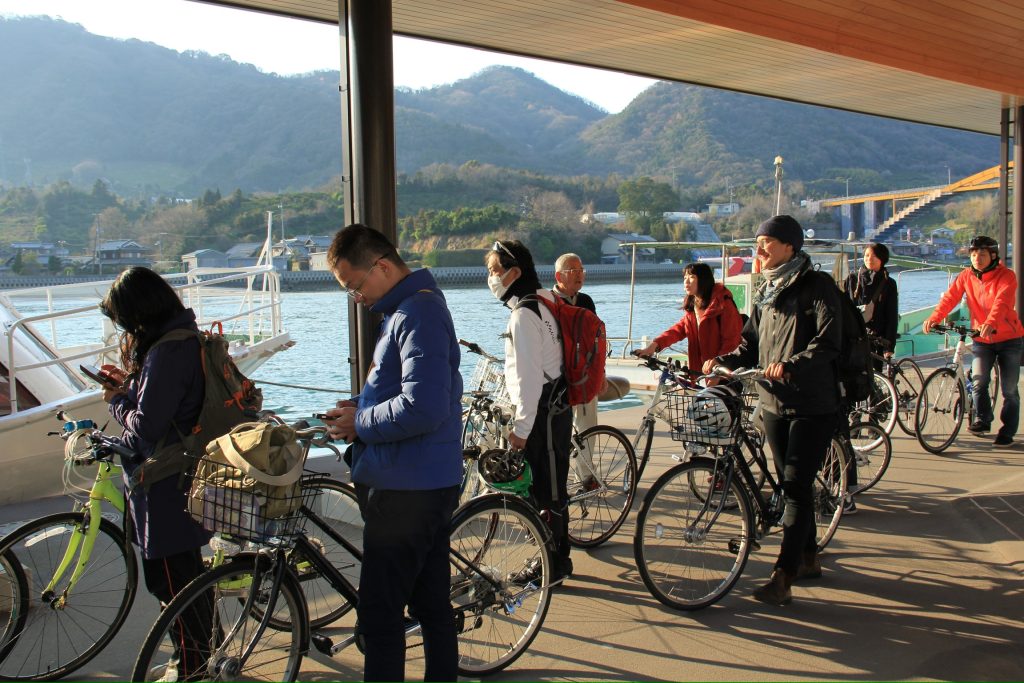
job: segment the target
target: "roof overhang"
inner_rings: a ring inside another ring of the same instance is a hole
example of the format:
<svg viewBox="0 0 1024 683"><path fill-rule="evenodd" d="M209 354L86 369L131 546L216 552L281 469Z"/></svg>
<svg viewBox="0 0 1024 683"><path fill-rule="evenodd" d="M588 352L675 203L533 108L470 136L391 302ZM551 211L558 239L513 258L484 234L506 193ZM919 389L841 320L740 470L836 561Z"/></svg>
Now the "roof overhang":
<svg viewBox="0 0 1024 683"><path fill-rule="evenodd" d="M823 0L580 0L393 0L393 30L397 34L713 87L893 118L990 134L999 134L1001 109L1024 105L1024 0L975 3L932 0L862 0L854 4ZM338 23L338 0L197 0L204 2L329 23Z"/></svg>

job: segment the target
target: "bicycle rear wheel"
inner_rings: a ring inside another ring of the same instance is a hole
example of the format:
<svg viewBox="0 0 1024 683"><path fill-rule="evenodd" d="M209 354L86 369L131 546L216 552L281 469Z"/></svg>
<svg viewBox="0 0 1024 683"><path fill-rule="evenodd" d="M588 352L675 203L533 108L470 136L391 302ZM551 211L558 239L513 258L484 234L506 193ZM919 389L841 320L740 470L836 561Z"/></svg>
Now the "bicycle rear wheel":
<svg viewBox="0 0 1024 683"><path fill-rule="evenodd" d="M552 561L548 545L548 529L537 513L523 500L500 494L479 497L456 511L452 521L451 543L452 559L451 597L459 632L459 673L471 677L485 676L506 668L523 654L537 635L545 619L551 596Z"/></svg>
<svg viewBox="0 0 1024 683"><path fill-rule="evenodd" d="M743 571L751 549L754 516L746 491L733 477L726 487L726 466L719 460L697 458L672 468L659 477L645 497L637 521L634 543L634 556L641 577L651 594L663 604L674 609L693 610L704 608L716 602L729 592Z"/></svg>
<svg viewBox="0 0 1024 683"><path fill-rule="evenodd" d="M961 428L966 398L964 388L955 372L948 368L940 368L930 375L925 381L916 411L915 429L919 443L927 451L934 454L940 454L952 444Z"/></svg>
<svg viewBox="0 0 1024 683"><path fill-rule="evenodd" d="M839 526L847 492L847 471L848 461L845 448L839 439L833 438L827 451L820 470L816 475L813 485L814 514L815 524L818 531L818 550L824 549L832 539Z"/></svg>
<svg viewBox="0 0 1024 683"><path fill-rule="evenodd" d="M891 440L879 426L863 422L850 426L850 439L853 450L854 462L857 469L857 487L849 492L859 494L868 490L880 481L891 461L892 449Z"/></svg>
<svg viewBox="0 0 1024 683"><path fill-rule="evenodd" d="M0 663L0 680L51 680L68 675L88 662L100 652L119 630L130 610L137 588L137 564L134 550L119 527L105 518L89 521L100 525L87 564L76 585L68 591L67 586L78 558L73 552L72 562L48 590L69 547L81 550L87 515L82 512L66 512L45 516L17 528L0 542L0 556L13 556L21 566L27 581L26 599L27 607L19 627L6 635L2 650L7 652Z"/></svg>
<svg viewBox="0 0 1024 683"><path fill-rule="evenodd" d="M293 681L297 678L305 644L309 642L309 626L301 589L293 574L286 571L278 584L272 558L261 554L244 553L196 578L167 605L143 642L131 676L134 681L196 680L246 680ZM266 627L270 618L282 623L292 624L292 628L285 630Z"/></svg>
<svg viewBox="0 0 1024 683"><path fill-rule="evenodd" d="M574 448L571 455L568 489L570 493L568 509L568 529L569 541L573 546L585 548L596 547L612 537L628 516L636 490L636 458L633 448L624 434L614 427L599 425L587 430L574 439Z"/></svg>
<svg viewBox="0 0 1024 683"><path fill-rule="evenodd" d="M355 587L359 586L360 558L353 556L335 537L342 537L361 552L362 545L363 522L354 490L347 484L333 480L314 480L314 486L318 489L317 494L307 500L308 509L305 533L308 539L348 580ZM335 621L352 609L353 605L308 563L293 550L291 560L306 599L311 629L320 629Z"/></svg>
<svg viewBox="0 0 1024 683"><path fill-rule="evenodd" d="M856 403L850 411L850 420L854 422L868 421L879 425L887 434L891 434L898 417L897 402L897 397L892 383L882 374L875 372L872 376L872 385L869 397L863 401Z"/></svg>
<svg viewBox="0 0 1024 683"><path fill-rule="evenodd" d="M924 377L918 365L911 358L904 358L897 363L893 372L892 383L896 393L897 405L897 421L902 431L909 435L915 435L915 418L918 399L923 389Z"/></svg>
<svg viewBox="0 0 1024 683"><path fill-rule="evenodd" d="M0 660L6 657L17 641L15 636L23 631L29 608L28 583L24 569L12 551L8 551L0 555Z"/></svg>

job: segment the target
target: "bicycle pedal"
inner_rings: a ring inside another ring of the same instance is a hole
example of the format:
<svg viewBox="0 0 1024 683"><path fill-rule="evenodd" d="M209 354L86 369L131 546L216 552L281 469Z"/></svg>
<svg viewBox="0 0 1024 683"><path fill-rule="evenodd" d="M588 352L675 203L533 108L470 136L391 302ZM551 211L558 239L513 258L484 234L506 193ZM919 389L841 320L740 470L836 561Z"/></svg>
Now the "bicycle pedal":
<svg viewBox="0 0 1024 683"><path fill-rule="evenodd" d="M329 637L316 632L311 635L311 641L314 647L321 653L330 656L334 655L333 648L333 640Z"/></svg>

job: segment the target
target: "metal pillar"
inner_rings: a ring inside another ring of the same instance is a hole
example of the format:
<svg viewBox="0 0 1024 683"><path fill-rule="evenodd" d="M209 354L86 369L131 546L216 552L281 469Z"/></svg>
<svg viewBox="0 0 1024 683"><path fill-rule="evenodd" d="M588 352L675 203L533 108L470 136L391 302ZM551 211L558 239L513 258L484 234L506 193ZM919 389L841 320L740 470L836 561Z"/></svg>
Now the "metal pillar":
<svg viewBox="0 0 1024 683"><path fill-rule="evenodd" d="M1004 107L1001 112L1000 133L1000 163L998 200L999 206L998 224L996 238L1001 246L1004 254L1008 256L1008 229L1009 203L1010 199L1008 181L1010 142L1010 109Z"/></svg>
<svg viewBox="0 0 1024 683"><path fill-rule="evenodd" d="M343 186L346 224L362 223L380 231L397 245L396 184L394 130L394 92L391 0L338 0L341 41L341 93L343 152ZM365 383L381 319L379 315L370 313L365 307L349 300L349 329L351 386L354 394L359 392Z"/></svg>
<svg viewBox="0 0 1024 683"><path fill-rule="evenodd" d="M1024 106L1017 106L1014 117L1014 159L1013 208L1012 212L1013 222L1012 240L1013 244L1012 253L1013 266L1018 282L1017 297L1016 301L1018 314L1022 311L1022 304L1024 304L1024 181L1022 177L1021 167L1024 160Z"/></svg>

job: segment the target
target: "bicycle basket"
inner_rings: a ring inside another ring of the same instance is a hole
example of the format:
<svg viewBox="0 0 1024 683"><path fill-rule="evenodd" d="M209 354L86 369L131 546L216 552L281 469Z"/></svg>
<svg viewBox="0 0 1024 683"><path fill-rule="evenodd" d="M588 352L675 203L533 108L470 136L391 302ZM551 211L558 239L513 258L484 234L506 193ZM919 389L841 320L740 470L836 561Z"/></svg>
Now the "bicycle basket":
<svg viewBox="0 0 1024 683"><path fill-rule="evenodd" d="M472 377L466 389L470 391L486 392L492 396L503 391L505 383L503 362L493 361L486 358L480 358L475 366Z"/></svg>
<svg viewBox="0 0 1024 683"><path fill-rule="evenodd" d="M309 507L320 489L314 483L328 477L323 474L304 474L293 486L268 488L246 476L243 471L228 464L203 457L197 457L195 471L188 496L188 512L206 530L229 535L237 539L271 545L286 544L303 532L306 516L301 513L302 506Z"/></svg>
<svg viewBox="0 0 1024 683"><path fill-rule="evenodd" d="M742 399L732 388L724 386L717 386L704 389L692 394L674 393L667 396L665 416L671 427L670 435L672 440L707 445L732 445L738 441L739 430L743 403Z"/></svg>

